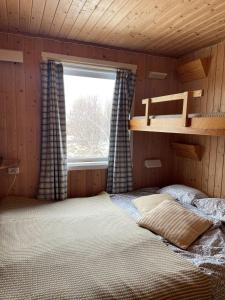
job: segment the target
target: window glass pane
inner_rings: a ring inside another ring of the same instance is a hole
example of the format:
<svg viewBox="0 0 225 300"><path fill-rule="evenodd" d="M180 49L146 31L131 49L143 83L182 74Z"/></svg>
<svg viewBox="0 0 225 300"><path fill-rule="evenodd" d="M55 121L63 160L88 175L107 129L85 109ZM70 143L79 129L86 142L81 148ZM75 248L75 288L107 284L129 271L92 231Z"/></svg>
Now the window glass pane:
<svg viewBox="0 0 225 300"><path fill-rule="evenodd" d="M114 91L115 79L109 79L89 77L69 75L64 75L65 94L66 104L67 140L68 161L90 161L107 160L109 147L109 141L110 123L113 95Z"/></svg>

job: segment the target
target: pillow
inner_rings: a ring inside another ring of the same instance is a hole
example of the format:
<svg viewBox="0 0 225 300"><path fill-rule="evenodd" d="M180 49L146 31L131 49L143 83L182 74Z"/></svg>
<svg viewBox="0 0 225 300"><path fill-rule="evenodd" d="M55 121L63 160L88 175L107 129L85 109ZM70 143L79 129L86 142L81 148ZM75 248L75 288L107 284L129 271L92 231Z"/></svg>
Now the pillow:
<svg viewBox="0 0 225 300"><path fill-rule="evenodd" d="M179 201L184 204L192 204L193 200L197 199L206 198L207 198L207 195L200 191L194 188L193 188L183 185L175 184L177 185L173 185L167 186L158 190L158 193L167 193L171 195L171 196L175 198Z"/></svg>
<svg viewBox="0 0 225 300"><path fill-rule="evenodd" d="M212 215L216 218L222 221L225 221L225 199L219 198L205 198L203 199L195 199L193 202L193 203L196 207L204 212L204 213Z"/></svg>
<svg viewBox="0 0 225 300"><path fill-rule="evenodd" d="M132 201L133 203L139 211L139 212L143 214L146 213L154 208L165 200L175 200L175 198L174 198L168 194L155 194L153 195L143 196L135 199Z"/></svg>
<svg viewBox="0 0 225 300"><path fill-rule="evenodd" d="M146 228L152 231L157 234L162 236L170 242L183 249L186 249L203 233L214 223L209 220L199 216L194 213L189 211L183 207L178 203L174 201L168 200L163 201L163 202L146 214L137 222L139 226Z"/></svg>

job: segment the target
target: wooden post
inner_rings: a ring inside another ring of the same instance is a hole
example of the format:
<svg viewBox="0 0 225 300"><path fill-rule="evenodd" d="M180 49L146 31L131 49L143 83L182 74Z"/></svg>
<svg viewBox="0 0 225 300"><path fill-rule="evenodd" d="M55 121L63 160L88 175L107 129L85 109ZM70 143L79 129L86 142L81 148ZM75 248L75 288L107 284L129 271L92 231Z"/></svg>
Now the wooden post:
<svg viewBox="0 0 225 300"><path fill-rule="evenodd" d="M142 102L142 104L145 104L145 120L146 126L150 125L149 114L149 109L150 99L143 99Z"/></svg>
<svg viewBox="0 0 225 300"><path fill-rule="evenodd" d="M187 127L188 125L188 104L190 103L188 103L191 97L191 92L184 92L183 95L184 95L183 99L183 103L182 118L181 123L182 121L182 126Z"/></svg>

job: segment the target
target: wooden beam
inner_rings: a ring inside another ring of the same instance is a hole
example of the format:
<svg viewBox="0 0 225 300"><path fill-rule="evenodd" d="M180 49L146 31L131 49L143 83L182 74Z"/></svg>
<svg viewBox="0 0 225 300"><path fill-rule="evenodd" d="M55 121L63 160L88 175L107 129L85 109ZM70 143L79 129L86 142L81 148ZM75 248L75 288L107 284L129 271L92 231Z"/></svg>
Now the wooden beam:
<svg viewBox="0 0 225 300"><path fill-rule="evenodd" d="M184 98L184 93L178 93L180 94L175 94L162 96L158 97L151 98L151 102L154 103L166 102L171 101L183 100Z"/></svg>
<svg viewBox="0 0 225 300"><path fill-rule="evenodd" d="M151 98L151 102L153 103L157 103L171 101L183 100L186 96L185 92L181 93L175 94ZM203 90L193 90L195 91L191 91L193 99L194 98L198 98L202 96L203 94Z"/></svg>
<svg viewBox="0 0 225 300"><path fill-rule="evenodd" d="M43 61L52 60L54 60L60 62L70 64L80 64L90 66L92 65L107 68L113 68L111 69L119 68L128 69L132 71L134 73L136 73L137 69L137 65L131 64L123 63L112 61L102 60L89 58L73 56L46 52L42 52L42 57Z"/></svg>
<svg viewBox="0 0 225 300"><path fill-rule="evenodd" d="M18 51L5 49L0 49L0 61L14 62L19 63L23 63L23 53L22 51Z"/></svg>

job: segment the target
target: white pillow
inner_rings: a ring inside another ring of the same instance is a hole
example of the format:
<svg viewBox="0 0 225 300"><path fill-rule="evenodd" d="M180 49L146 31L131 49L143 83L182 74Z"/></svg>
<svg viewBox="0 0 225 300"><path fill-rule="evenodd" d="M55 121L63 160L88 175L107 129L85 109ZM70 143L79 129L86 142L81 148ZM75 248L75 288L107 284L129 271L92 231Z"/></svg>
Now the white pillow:
<svg viewBox="0 0 225 300"><path fill-rule="evenodd" d="M225 199L219 198L206 198L202 199L196 199L193 201L193 205L194 205L199 209L205 213L213 216L217 219L221 220L221 221L225 222Z"/></svg>
<svg viewBox="0 0 225 300"><path fill-rule="evenodd" d="M207 195L202 192L201 191L194 188L189 187L184 185L176 184L174 185L167 186L158 190L158 193L165 193L169 194L173 197L177 199L179 201L184 204L192 204L193 200L197 199L206 198L207 198Z"/></svg>

